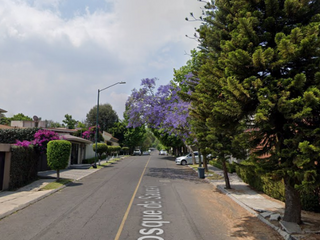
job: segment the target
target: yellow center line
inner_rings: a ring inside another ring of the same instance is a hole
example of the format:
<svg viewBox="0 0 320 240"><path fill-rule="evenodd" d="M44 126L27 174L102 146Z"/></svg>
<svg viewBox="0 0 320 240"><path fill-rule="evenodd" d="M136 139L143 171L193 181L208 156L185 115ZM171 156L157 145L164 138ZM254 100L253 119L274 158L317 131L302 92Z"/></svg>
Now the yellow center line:
<svg viewBox="0 0 320 240"><path fill-rule="evenodd" d="M125 223L126 221L130 210L136 194L140 185L141 182L144 174L146 170L148 164L150 160L151 156L150 156L145 166L138 183L132 197L127 209L124 216L122 221L115 238L114 240L119 240L121 234Z"/></svg>

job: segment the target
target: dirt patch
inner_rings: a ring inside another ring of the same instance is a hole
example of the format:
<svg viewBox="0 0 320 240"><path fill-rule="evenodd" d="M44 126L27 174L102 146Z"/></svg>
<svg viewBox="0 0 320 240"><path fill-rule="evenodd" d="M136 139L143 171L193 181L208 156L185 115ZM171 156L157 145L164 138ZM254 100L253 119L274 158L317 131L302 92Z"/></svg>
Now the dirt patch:
<svg viewBox="0 0 320 240"><path fill-rule="evenodd" d="M237 204L224 194L219 191L215 186L212 186L212 191L199 190L195 189L196 193L200 195L201 203L206 202L206 206L214 206L211 208L207 207L203 214L208 214L208 217L214 218L217 214L217 208L221 217L220 216L219 220L224 222L222 223L227 226L229 230L228 235L233 238L244 240L279 240L283 239L276 231L267 225L262 222L255 216L250 213Z"/></svg>

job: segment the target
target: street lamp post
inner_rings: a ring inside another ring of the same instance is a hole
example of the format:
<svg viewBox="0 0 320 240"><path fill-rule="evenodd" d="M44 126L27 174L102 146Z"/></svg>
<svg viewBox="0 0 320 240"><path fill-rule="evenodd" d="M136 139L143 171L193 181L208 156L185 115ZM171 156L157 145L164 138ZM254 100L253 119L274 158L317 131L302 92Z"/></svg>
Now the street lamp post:
<svg viewBox="0 0 320 240"><path fill-rule="evenodd" d="M118 84L124 84L127 82L120 81L122 82L118 82L102 89L98 89L97 104L97 110L96 121L96 125L95 142L95 161L93 165L94 168L98 167L96 166L97 158L97 149L98 133L98 126L99 110L99 100L100 92L114 86ZM100 164L100 159L99 161L99 166Z"/></svg>

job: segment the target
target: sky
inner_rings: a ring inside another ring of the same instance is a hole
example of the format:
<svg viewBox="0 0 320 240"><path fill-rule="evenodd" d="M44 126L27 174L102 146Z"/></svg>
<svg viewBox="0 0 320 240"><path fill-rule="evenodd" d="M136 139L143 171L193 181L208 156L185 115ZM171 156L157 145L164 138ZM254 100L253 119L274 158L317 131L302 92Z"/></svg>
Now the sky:
<svg viewBox="0 0 320 240"><path fill-rule="evenodd" d="M200 16L204 4L196 0L58 0L0 0L0 109L6 110L5 117L11 117L16 114L21 113L30 117L37 116L44 120L50 120L61 123L66 113L72 116L74 120L85 121L86 115L97 103L98 90L122 81L127 84L118 84L100 92L100 104L109 103L122 120L126 101L132 90L140 88L141 79L148 78L159 78L158 85L168 84L173 78L173 69L178 69L184 65L190 57L190 51L198 46L198 42L185 36L193 36L195 30L201 23L197 21L193 22L184 20L192 11L195 16Z"/></svg>

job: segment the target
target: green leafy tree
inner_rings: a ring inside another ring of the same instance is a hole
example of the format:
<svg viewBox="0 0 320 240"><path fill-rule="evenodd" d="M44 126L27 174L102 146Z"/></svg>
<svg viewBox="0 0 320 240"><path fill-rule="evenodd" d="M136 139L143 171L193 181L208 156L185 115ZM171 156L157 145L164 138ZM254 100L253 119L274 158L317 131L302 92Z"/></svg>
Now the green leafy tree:
<svg viewBox="0 0 320 240"><path fill-rule="evenodd" d="M117 155L121 149L121 147L119 146L108 146L108 153L110 153L113 157Z"/></svg>
<svg viewBox="0 0 320 240"><path fill-rule="evenodd" d="M141 146L141 149L144 151L148 150L152 145L155 142L156 138L152 132L148 127L146 130L146 134L145 139Z"/></svg>
<svg viewBox="0 0 320 240"><path fill-rule="evenodd" d="M82 122L78 121L77 120L76 126L77 128L81 128L82 129L86 128L86 124Z"/></svg>
<svg viewBox="0 0 320 240"><path fill-rule="evenodd" d="M11 118L8 118L4 116L0 118L0 124L3 125L8 125L9 126L11 122Z"/></svg>
<svg viewBox="0 0 320 240"><path fill-rule="evenodd" d="M97 143L97 147L96 149L96 144L94 144L92 145L93 149L93 151L97 153L99 161L100 164L100 159L101 161L102 157L103 154L108 152L108 147L106 143Z"/></svg>
<svg viewBox="0 0 320 240"><path fill-rule="evenodd" d="M45 120L46 124L46 127L49 128L58 128L62 127L62 124L58 122L54 122L53 120Z"/></svg>
<svg viewBox="0 0 320 240"><path fill-rule="evenodd" d="M3 114L0 115L0 124L5 125L10 125L11 121L32 121L33 119L31 117L27 116L22 113L19 113L10 118L9 117L5 117L5 115Z"/></svg>
<svg viewBox="0 0 320 240"><path fill-rule="evenodd" d="M47 148L47 158L48 166L52 169L57 171L57 181L61 180L60 179L60 171L61 169L65 169L68 165L69 158L71 151L71 144L69 141L63 140L53 140L48 143Z"/></svg>
<svg viewBox="0 0 320 240"><path fill-rule="evenodd" d="M201 48L205 55L204 64L201 68L200 85L211 86L216 92L210 101L214 103L212 108L215 121L219 116L219 121L212 124L219 134L225 130L226 120L233 119L238 126L245 123L251 130L247 132L247 140L252 146L251 158L257 165L258 171L268 173L273 179L283 179L285 184L285 208L284 221L301 223L301 211L300 194L311 191L320 185L320 166L317 161L320 152L317 147L320 139L319 130L320 100L320 40L319 36L320 14L320 0L308 1L287 0L275 1L239 1L218 0L215 5L211 2L207 4L207 17L204 24L199 28ZM233 137L238 135L233 133Z"/></svg>
<svg viewBox="0 0 320 240"><path fill-rule="evenodd" d="M129 147L122 147L121 149L124 155L129 155Z"/></svg>
<svg viewBox="0 0 320 240"><path fill-rule="evenodd" d="M63 121L69 130L70 129L75 129L75 127L78 122L78 121L72 118L72 115L65 114L65 119Z"/></svg>
<svg viewBox="0 0 320 240"><path fill-rule="evenodd" d="M134 152L132 151L137 147L142 145L145 139L146 132L146 128L143 126L139 126L141 127L131 128L127 128L127 130L124 134L124 145L130 148L130 152Z"/></svg>
<svg viewBox="0 0 320 240"><path fill-rule="evenodd" d="M101 130L101 131L105 131L108 132L113 127L115 123L119 121L119 119L117 113L113 110L111 105L109 104L101 104L103 105L99 105L99 115L98 124ZM97 106L94 106L89 112L86 116L86 124L89 126L95 126L96 124L97 110Z"/></svg>
<svg viewBox="0 0 320 240"><path fill-rule="evenodd" d="M31 117L27 116L22 113L19 113L15 115L11 118L11 121L32 121L33 119Z"/></svg>
<svg viewBox="0 0 320 240"><path fill-rule="evenodd" d="M109 130L113 137L117 138L119 140L118 143L122 146L124 146L125 138L125 133L128 131L126 125L127 127L127 121L125 120L121 120L118 122L114 123L113 127Z"/></svg>
<svg viewBox="0 0 320 240"><path fill-rule="evenodd" d="M170 134L162 130L152 129L151 130L155 137L159 140L160 144L158 144L158 150L160 150L164 148L168 150L168 148L172 147L174 149L173 151L174 153L178 151L180 151L181 147L184 147L185 145L183 141L178 137L173 134Z"/></svg>

